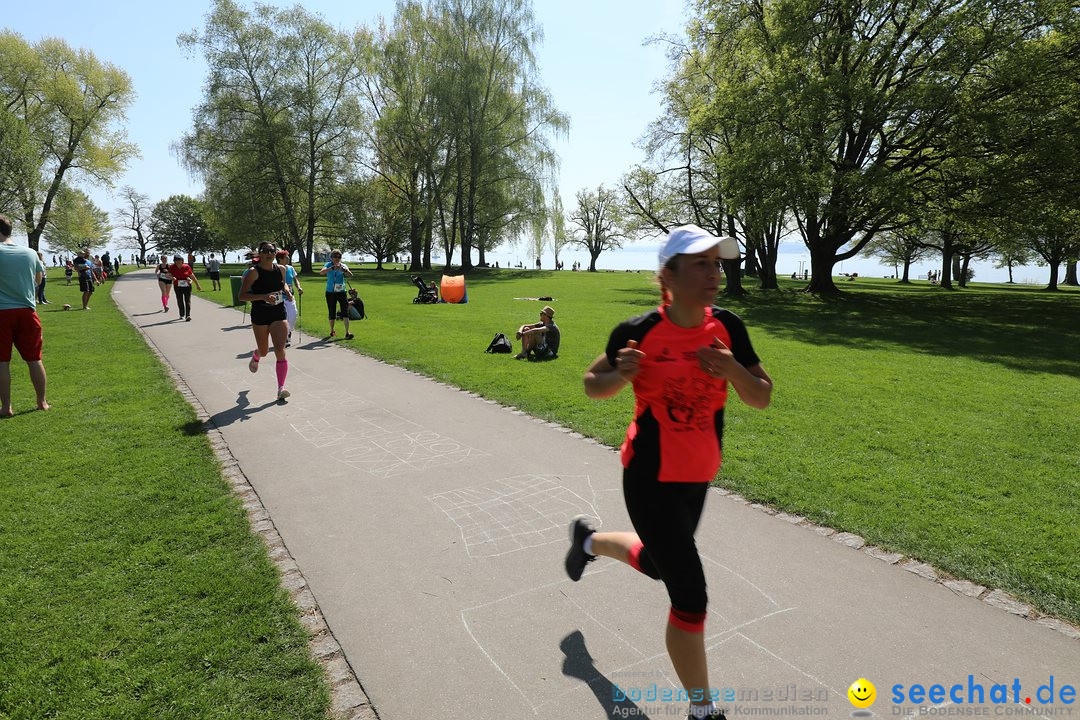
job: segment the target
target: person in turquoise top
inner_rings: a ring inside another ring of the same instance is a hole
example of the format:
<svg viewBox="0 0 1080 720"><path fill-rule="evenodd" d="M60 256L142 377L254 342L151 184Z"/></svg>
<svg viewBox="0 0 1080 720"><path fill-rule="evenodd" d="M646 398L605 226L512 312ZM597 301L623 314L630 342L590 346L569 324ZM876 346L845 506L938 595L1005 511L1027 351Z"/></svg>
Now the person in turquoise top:
<svg viewBox="0 0 1080 720"><path fill-rule="evenodd" d="M12 223L6 215L0 215L0 418L12 418L11 397L10 364L13 345L27 364L36 395L38 409L47 411L50 407L46 400L46 375L42 360L42 326L35 310L37 289L45 274L45 268L37 253L29 248L15 245L11 239Z"/></svg>
<svg viewBox="0 0 1080 720"><path fill-rule="evenodd" d="M341 251L333 250L331 254L331 261L325 264L319 273L327 277L326 294L331 338L336 336L335 327L336 316L339 308L345 327L345 340L353 339L353 335L349 331L349 317L345 278L354 275L342 261L342 255Z"/></svg>

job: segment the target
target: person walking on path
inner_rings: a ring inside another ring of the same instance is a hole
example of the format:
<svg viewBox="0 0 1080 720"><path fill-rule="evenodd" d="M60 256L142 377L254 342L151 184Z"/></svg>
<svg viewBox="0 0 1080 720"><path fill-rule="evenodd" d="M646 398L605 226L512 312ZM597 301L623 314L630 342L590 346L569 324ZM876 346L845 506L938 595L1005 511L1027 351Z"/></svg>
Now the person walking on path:
<svg viewBox="0 0 1080 720"><path fill-rule="evenodd" d="M155 272L158 283L163 312L167 313L169 309L168 305L173 283L173 277L169 271L169 266L162 257L156 266Z"/></svg>
<svg viewBox="0 0 1080 720"><path fill-rule="evenodd" d="M179 313L181 318L188 322L191 321L191 285L193 281L200 292L202 290L201 286L189 264L183 262L182 256L174 255L174 263L168 266L168 271L173 279Z"/></svg>
<svg viewBox="0 0 1080 720"><path fill-rule="evenodd" d="M212 289L216 291L221 289L220 278L220 261L215 258L215 254L211 253L209 258L206 263L206 268L212 282Z"/></svg>
<svg viewBox="0 0 1080 720"><path fill-rule="evenodd" d="M94 291L97 283L93 269L93 262L90 256L90 252L88 248L83 248L81 255L77 254L74 260L74 267L78 274L79 284L82 295L82 310L89 310L89 300Z"/></svg>
<svg viewBox="0 0 1080 720"><path fill-rule="evenodd" d="M16 245L11 241L12 223L6 215L0 215L0 418L12 418L10 364L13 345L27 364L32 384L35 390L38 410L47 410L51 408L46 399L46 374L42 360L42 326L35 310L36 288L45 273L45 267L39 253Z"/></svg>
<svg viewBox="0 0 1080 720"><path fill-rule="evenodd" d="M336 314L340 311L344 323L346 340L352 340L353 336L349 331L349 315L345 276L352 277L353 273L349 269L342 261L342 255L341 251L333 250L331 254L331 261L326 263L319 273L327 277L326 290L326 301L328 309L331 339L336 336L335 325Z"/></svg>
<svg viewBox="0 0 1080 720"><path fill-rule="evenodd" d="M286 268L285 282L292 292L292 297L286 299L285 304L288 331L286 347L290 346L292 334L295 329L298 315L296 299L303 293L296 271L291 265L291 261L288 251L278 249L276 258L279 265Z"/></svg>
<svg viewBox="0 0 1080 720"><path fill-rule="evenodd" d="M734 239L716 237L694 225L673 228L659 253L659 278L663 299L660 308L619 324L611 334L606 350L590 365L583 378L586 395L593 398L612 397L630 382L636 395L634 417L621 448L624 499L635 532L598 532L583 515L571 521L571 545L564 563L571 580L578 581L587 563L599 555L614 558L665 584L671 604L666 627L666 647L675 670L691 701L689 718L722 718L710 691L704 636L707 601L705 577L694 538L709 485L721 464L721 433L729 383L743 402L758 409L769 406L773 386L751 344L744 323L732 312L712 306L721 278L720 259L739 257Z"/></svg>
<svg viewBox="0 0 1080 720"><path fill-rule="evenodd" d="M275 263L277 249L272 242L262 242L258 250L259 262L244 272L239 297L240 302L252 302L251 315L252 328L257 345L248 366L252 373L258 372L260 360L269 354L269 339L273 339L276 358L276 372L278 387L277 400L284 401L290 394L285 385L288 369L288 362L286 358L286 346L288 330L284 298L291 298L291 292L285 281L285 268Z"/></svg>
<svg viewBox="0 0 1080 720"><path fill-rule="evenodd" d="M39 304L50 304L45 297L45 288L47 272L43 272L39 281L36 286L36 302ZM43 267L45 266L45 259L41 251L37 250L37 255Z"/></svg>

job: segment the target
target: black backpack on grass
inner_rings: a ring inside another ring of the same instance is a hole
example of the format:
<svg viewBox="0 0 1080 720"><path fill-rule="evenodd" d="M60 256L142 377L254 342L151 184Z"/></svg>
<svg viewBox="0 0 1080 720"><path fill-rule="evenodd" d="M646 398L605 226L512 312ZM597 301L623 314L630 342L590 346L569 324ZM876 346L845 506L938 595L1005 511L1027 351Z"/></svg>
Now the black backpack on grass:
<svg viewBox="0 0 1080 720"><path fill-rule="evenodd" d="M493 339L490 343L485 352L489 353L504 354L508 354L513 352L512 344L503 333L496 333Z"/></svg>

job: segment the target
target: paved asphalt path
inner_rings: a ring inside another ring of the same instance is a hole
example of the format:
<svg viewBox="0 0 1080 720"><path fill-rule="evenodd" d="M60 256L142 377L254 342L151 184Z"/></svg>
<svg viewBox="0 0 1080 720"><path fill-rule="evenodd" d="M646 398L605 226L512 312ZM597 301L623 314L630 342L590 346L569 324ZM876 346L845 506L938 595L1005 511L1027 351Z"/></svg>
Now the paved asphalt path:
<svg viewBox="0 0 1080 720"><path fill-rule="evenodd" d="M115 285L115 298L150 341L159 347L210 412L306 577L333 632L383 720L544 718L685 717L685 703L651 699L678 686L664 648L663 631L668 605L663 586L607 558L591 564L579 584L567 580L562 565L570 517L590 513L607 529L630 529L621 494L621 467L613 451L550 425L307 335L289 350L289 403L276 404L273 358L254 376L246 369L254 338L239 312L195 297L192 323L161 313L156 283L148 271L125 274ZM697 536L711 593L707 640L712 686L735 697L723 703L731 720L743 714L851 716L847 687L862 677L876 684L875 716L905 718L933 702L893 702L893 685L963 685L960 704L945 697L935 714L984 713L997 716L1036 709L1035 717L1069 717L1052 709L1067 709L1080 719L1080 704L1039 706L1035 691L1054 677L1055 700L1065 684L1080 686L1080 641L944 586L719 492L712 492ZM993 684L1008 684L1010 704L989 704ZM968 704L968 682L983 686L987 705ZM492 356L510 372L528 373L531 366ZM1014 678L1021 682L1020 704L1011 702ZM309 298L309 314L321 304Z"/></svg>

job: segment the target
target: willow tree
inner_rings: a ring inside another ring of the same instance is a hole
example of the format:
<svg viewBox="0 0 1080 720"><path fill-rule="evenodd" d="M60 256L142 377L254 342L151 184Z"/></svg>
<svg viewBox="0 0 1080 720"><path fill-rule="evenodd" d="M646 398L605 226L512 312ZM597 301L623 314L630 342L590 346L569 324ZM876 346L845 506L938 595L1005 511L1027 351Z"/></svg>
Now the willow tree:
<svg viewBox="0 0 1080 720"><path fill-rule="evenodd" d="M364 72L358 77L358 89L366 117L364 128L365 153L360 160L367 170L380 176L400 199L408 223L408 250L411 257L410 270L424 270L425 240L430 237L436 206L432 180L438 173L434 168L446 145L449 131L438 123L435 108L435 80L441 64L430 10L420 2L400 2L390 25L382 21L374 32L364 39L362 56Z"/></svg>
<svg viewBox="0 0 1080 720"><path fill-rule="evenodd" d="M194 129L179 143L187 166L217 188L215 196L237 200L251 188L258 189L259 212L270 212L280 217L286 246L299 251L302 270L310 271L314 240L322 233L324 216L335 199L334 186L354 160L359 116L351 92L359 70L354 39L298 6L287 11L261 5L249 12L230 0L216 0L202 30L180 35L180 46L203 54L210 69L203 100L194 111Z"/></svg>
<svg viewBox="0 0 1080 720"><path fill-rule="evenodd" d="M0 159L14 162L0 170L4 190L0 190L0 201L12 208L26 230L30 247L38 250L40 238L49 224L53 206L62 188L75 182L108 186L123 172L128 161L138 153L136 147L127 141L124 128L126 109L135 97L129 76L120 69L95 57L90 51L72 48L61 39L45 39L31 46L17 33L0 29Z"/></svg>

